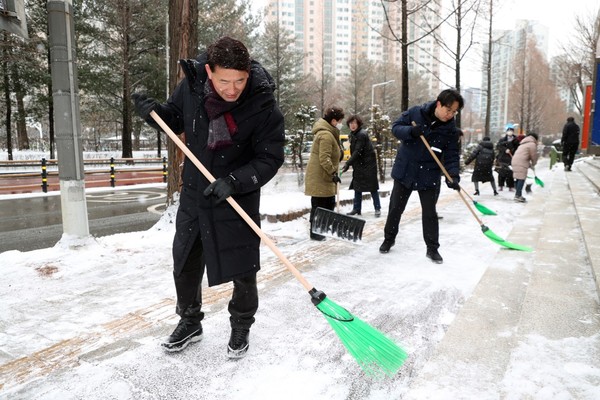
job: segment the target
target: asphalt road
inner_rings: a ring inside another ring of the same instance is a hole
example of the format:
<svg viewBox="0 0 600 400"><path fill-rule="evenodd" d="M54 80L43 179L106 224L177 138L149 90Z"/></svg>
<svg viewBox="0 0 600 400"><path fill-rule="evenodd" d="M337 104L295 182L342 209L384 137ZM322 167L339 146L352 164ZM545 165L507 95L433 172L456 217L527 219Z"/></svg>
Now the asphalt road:
<svg viewBox="0 0 600 400"><path fill-rule="evenodd" d="M49 196L8 198L0 200L0 253L9 250L29 251L54 246L60 239L63 233L60 196L53 195ZM146 230L153 226L159 219L166 206L166 187L154 188L110 190L99 192L88 193L86 197L90 234L97 237L120 233Z"/></svg>

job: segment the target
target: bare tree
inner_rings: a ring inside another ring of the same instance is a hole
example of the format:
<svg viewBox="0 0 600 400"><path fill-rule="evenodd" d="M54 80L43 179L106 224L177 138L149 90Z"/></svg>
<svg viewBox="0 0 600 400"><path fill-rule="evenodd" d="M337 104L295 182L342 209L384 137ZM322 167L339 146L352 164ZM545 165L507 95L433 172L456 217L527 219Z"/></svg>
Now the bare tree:
<svg viewBox="0 0 600 400"><path fill-rule="evenodd" d="M494 2L493 0L489 0L489 5L487 39L487 58L484 62L486 73L486 80L487 84L485 89L486 103L485 124L484 131L486 135L490 135L491 113L491 95L492 73L492 58L493 40Z"/></svg>
<svg viewBox="0 0 600 400"><path fill-rule="evenodd" d="M264 33L256 41L254 53L259 55L258 61L267 69L272 76L274 80L276 88L275 94L277 102L285 118L286 126L292 126L296 120L294 116L295 112L302 103L303 99L299 95L299 83L302 77L301 72L302 54L296 51L294 45L295 38L291 32L280 25L278 21L274 21L266 24Z"/></svg>
<svg viewBox="0 0 600 400"><path fill-rule="evenodd" d="M477 42L475 38L477 31L477 23L481 15L480 9L481 5L481 0L451 0L451 11L454 17L448 20L447 24L451 30L455 32L455 35L450 35L449 40L439 34L440 30L436 29L432 26L429 27L437 43L443 51L455 64L447 66L455 72L455 79L454 86L459 92L461 89L461 64L470 51L472 50ZM456 115L456 123L459 128L461 125L461 114ZM445 64L442 59L437 61L440 63Z"/></svg>
<svg viewBox="0 0 600 400"><path fill-rule="evenodd" d="M350 73L348 79L342 83L345 102L342 105L348 113L363 115L368 113L371 106L370 90L373 82L373 71L375 71L375 64L364 57L355 54L350 65Z"/></svg>
<svg viewBox="0 0 600 400"><path fill-rule="evenodd" d="M401 46L402 61L401 74L401 87L402 93L401 104L402 110L406 110L409 106L409 77L408 64L409 56L408 47L433 34L445 22L453 15L453 11L447 15L440 18L440 22L431 26L421 26L424 30L422 35L409 42L408 31L409 17L417 15L428 10L429 3L435 3L435 0L424 0L413 2L406 0L380 0L384 13L385 26L382 31L376 27L371 27L371 29L379 33L384 39L398 42ZM399 13L400 17L399 27L395 22L391 15Z"/></svg>
<svg viewBox="0 0 600 400"><path fill-rule="evenodd" d="M525 47L519 53L513 64L515 66L514 79L511 86L509 102L509 113L512 120L519 121L519 127L525 132L535 132L539 134L548 133L555 133L559 131L566 117L564 104L560 98L556 87L551 79L549 66L544 56L538 48L534 37L526 38Z"/></svg>
<svg viewBox="0 0 600 400"><path fill-rule="evenodd" d="M597 48L600 35L600 7L593 13L583 13L575 18L575 34L573 38L569 43L562 45L562 51L563 55L557 57L555 64L558 70L557 79L561 87L568 90L573 106L581 116L583 113L583 99L587 83L593 81L593 77L596 53Z"/></svg>

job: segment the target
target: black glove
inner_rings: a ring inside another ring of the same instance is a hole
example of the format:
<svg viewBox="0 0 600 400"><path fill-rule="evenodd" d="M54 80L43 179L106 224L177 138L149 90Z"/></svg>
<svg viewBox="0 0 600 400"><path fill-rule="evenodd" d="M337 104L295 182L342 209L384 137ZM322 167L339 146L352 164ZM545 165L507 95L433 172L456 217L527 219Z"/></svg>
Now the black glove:
<svg viewBox="0 0 600 400"><path fill-rule="evenodd" d="M423 135L423 127L420 125L415 125L411 127L411 131L410 133L412 137L416 139Z"/></svg>
<svg viewBox="0 0 600 400"><path fill-rule="evenodd" d="M136 112L142 119L147 120L151 112L157 108L159 104L156 100L147 96L146 94L140 93L135 93L131 96L133 100Z"/></svg>
<svg viewBox="0 0 600 400"><path fill-rule="evenodd" d="M337 183L341 183L341 181L340 177L336 174L334 173L332 176L332 181L337 184Z"/></svg>
<svg viewBox="0 0 600 400"><path fill-rule="evenodd" d="M452 176L452 181L450 181L446 179L446 183L449 188L459 191L460 190L460 186L459 183L460 179L458 176L454 176L453 178Z"/></svg>
<svg viewBox="0 0 600 400"><path fill-rule="evenodd" d="M216 197L216 205L224 201L229 197L236 192L235 188L234 183L235 178L230 175L224 178L220 178L211 183L203 192L204 196L212 196Z"/></svg>
<svg viewBox="0 0 600 400"><path fill-rule="evenodd" d="M345 164L341 171L343 173L347 172L349 168L349 165L347 164Z"/></svg>

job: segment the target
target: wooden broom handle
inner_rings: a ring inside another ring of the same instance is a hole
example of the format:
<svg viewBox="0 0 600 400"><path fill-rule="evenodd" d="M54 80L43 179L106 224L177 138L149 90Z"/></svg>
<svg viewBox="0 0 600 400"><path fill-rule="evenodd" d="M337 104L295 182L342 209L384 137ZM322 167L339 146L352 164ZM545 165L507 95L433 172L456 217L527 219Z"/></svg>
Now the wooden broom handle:
<svg viewBox="0 0 600 400"><path fill-rule="evenodd" d="M281 252L274 243L250 217L236 201L230 195L226 200L234 209L283 263L299 282L309 291L314 288L302 275L298 270ZM161 118L153 111L149 114L173 141L194 164L209 181L211 183L216 180L213 176L198 159Z"/></svg>
<svg viewBox="0 0 600 400"><path fill-rule="evenodd" d="M449 174L435 153L434 153L424 135L420 135L420 137L426 147L431 155L446 177L449 181L453 181L452 177ZM459 195L474 217L480 225L483 225L482 221L477 215L469 203L464 197L460 190L456 191ZM412 125L416 127L416 124L413 120Z"/></svg>

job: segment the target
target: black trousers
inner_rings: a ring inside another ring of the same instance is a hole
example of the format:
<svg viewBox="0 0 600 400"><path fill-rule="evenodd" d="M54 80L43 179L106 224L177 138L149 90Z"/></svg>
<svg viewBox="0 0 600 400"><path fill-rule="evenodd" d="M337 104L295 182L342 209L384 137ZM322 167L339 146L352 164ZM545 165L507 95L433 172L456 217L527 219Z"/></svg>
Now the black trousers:
<svg viewBox="0 0 600 400"><path fill-rule="evenodd" d="M199 235L187 259L182 271L178 276L174 271L174 279L177 296L176 313L183 318L191 318L199 322L203 319L204 314L201 310L202 302L202 290L201 286L205 268L202 243ZM258 296L256 276L255 273L233 281L233 293L228 308L230 315L230 323L232 328L245 328L249 329L255 320L254 316L258 308Z"/></svg>
<svg viewBox="0 0 600 400"><path fill-rule="evenodd" d="M419 195L422 211L422 220L423 238L428 249L439 249L439 223L436 208L437 199L439 195L439 188L432 188L430 189L417 191ZM406 187L395 179L389 205L389 209L384 231L384 238L387 240L395 240L398 233L399 224L407 203L413 190Z"/></svg>
<svg viewBox="0 0 600 400"><path fill-rule="evenodd" d="M575 155L577 151L578 147L578 143L565 143L563 147L563 154L562 156L565 167L571 167L574 161Z"/></svg>
<svg viewBox="0 0 600 400"><path fill-rule="evenodd" d="M316 208L320 207L325 209L334 210L335 206L335 195L330 197L311 197L311 204L310 219L309 217L310 223L310 238L321 238L324 236L322 235L312 233L314 215Z"/></svg>

